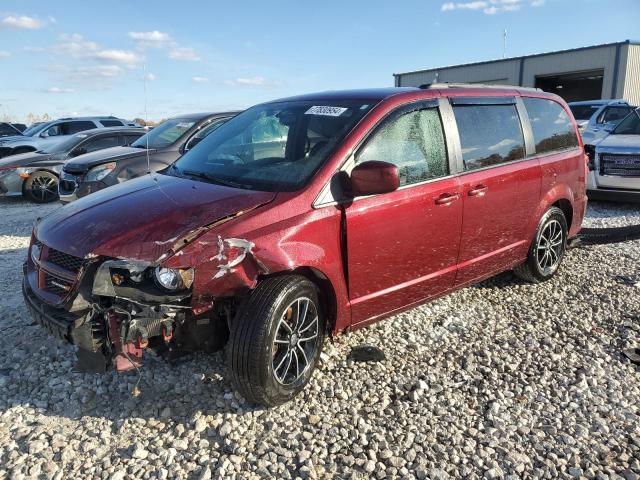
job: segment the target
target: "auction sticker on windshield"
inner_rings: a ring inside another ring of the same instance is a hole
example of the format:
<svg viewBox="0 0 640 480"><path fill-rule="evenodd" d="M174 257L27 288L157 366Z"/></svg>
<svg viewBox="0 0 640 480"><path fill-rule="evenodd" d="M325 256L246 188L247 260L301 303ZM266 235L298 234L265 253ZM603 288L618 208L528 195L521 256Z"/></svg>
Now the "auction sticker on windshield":
<svg viewBox="0 0 640 480"><path fill-rule="evenodd" d="M304 114L314 115L335 116L339 116L348 109L344 107L326 106L313 106L307 110Z"/></svg>

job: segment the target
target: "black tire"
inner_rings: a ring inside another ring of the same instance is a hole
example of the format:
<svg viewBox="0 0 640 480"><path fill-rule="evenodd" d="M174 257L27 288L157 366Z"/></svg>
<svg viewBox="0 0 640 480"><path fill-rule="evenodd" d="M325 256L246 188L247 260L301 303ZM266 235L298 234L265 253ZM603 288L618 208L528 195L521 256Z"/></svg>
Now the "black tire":
<svg viewBox="0 0 640 480"><path fill-rule="evenodd" d="M37 171L30 175L30 177L24 182L23 193L28 199L38 203L47 203L55 201L59 198L58 191L58 177L53 173L46 171Z"/></svg>
<svg viewBox="0 0 640 480"><path fill-rule="evenodd" d="M230 339L227 353L232 382L236 390L250 402L270 407L282 404L292 399L305 387L318 363L323 343L326 323L316 286L304 276L287 275L270 278L260 282L240 309L231 326ZM315 333L304 322L311 323L313 314L312 305L305 300L312 302L316 313L315 336L312 340L303 340ZM300 367L299 374L294 369L294 354L297 368L307 358L306 368ZM298 315L303 312L302 324L293 317L297 311ZM308 310L303 310L305 302ZM289 338L285 337L288 330Z"/></svg>
<svg viewBox="0 0 640 480"><path fill-rule="evenodd" d="M533 241L530 247L526 261L514 269L514 273L522 279L532 283L539 283L551 279L557 272L566 253L568 228L566 218L562 210L556 207L552 207L545 213L540 221ZM550 235L550 239L545 238Z"/></svg>

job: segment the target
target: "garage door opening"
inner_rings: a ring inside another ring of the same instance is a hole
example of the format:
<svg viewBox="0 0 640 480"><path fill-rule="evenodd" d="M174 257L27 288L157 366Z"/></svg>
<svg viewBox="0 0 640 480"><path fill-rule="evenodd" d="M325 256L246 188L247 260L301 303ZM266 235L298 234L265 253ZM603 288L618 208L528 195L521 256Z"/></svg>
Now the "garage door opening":
<svg viewBox="0 0 640 480"><path fill-rule="evenodd" d="M544 76L536 76L535 83L536 88L540 88L545 91L557 94L563 98L566 102L575 101L602 99L602 90L604 71L603 69L569 74L564 74Z"/></svg>

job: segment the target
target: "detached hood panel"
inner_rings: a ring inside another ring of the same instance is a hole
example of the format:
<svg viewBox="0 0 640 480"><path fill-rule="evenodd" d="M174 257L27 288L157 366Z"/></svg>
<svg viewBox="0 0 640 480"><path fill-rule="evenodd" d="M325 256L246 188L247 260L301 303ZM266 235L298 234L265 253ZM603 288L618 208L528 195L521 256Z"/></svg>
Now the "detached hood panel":
<svg viewBox="0 0 640 480"><path fill-rule="evenodd" d="M606 137L606 138L597 144L598 148L601 148L609 152L618 152L640 153L640 135L633 135L611 134Z"/></svg>
<svg viewBox="0 0 640 480"><path fill-rule="evenodd" d="M256 208L275 199L276 193L243 190L157 174L153 174L120 184L87 196L60 208L42 220L36 227L36 237L52 248L80 257L85 257L89 254L154 262L171 249L178 240L196 229L213 223L222 218Z"/></svg>

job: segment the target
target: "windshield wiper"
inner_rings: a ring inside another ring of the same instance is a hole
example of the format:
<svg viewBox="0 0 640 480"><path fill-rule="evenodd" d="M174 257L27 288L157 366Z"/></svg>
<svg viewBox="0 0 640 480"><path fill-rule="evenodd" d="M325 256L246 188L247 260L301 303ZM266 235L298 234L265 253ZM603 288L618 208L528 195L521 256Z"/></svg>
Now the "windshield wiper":
<svg viewBox="0 0 640 480"><path fill-rule="evenodd" d="M216 176L206 172L197 171L193 170L183 170L182 173L186 175L206 180L212 183L218 184L235 188L250 189L252 186L228 180L217 177ZM173 167L178 171L177 167Z"/></svg>

